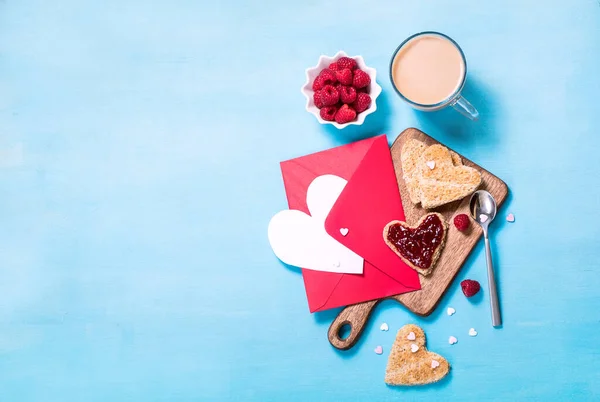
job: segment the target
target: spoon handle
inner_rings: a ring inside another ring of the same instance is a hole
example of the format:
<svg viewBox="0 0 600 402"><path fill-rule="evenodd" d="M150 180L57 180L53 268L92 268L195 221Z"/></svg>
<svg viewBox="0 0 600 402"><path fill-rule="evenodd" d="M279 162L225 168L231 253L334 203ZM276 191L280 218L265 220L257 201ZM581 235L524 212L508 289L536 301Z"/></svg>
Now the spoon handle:
<svg viewBox="0 0 600 402"><path fill-rule="evenodd" d="M487 265L488 283L489 290L490 296L490 304L492 316L492 323L494 327L500 326L502 323L500 312L495 279L492 258L489 238L485 235L486 261Z"/></svg>

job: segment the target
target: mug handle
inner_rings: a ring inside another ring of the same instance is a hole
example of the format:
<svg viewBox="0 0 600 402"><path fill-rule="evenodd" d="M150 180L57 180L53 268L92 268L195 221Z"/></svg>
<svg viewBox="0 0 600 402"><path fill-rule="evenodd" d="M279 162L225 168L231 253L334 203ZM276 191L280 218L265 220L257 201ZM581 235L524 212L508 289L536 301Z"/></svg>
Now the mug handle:
<svg viewBox="0 0 600 402"><path fill-rule="evenodd" d="M468 101L464 97L460 96L454 101L450 104L453 108L464 116L472 120L478 120L479 116L479 113L475 107Z"/></svg>

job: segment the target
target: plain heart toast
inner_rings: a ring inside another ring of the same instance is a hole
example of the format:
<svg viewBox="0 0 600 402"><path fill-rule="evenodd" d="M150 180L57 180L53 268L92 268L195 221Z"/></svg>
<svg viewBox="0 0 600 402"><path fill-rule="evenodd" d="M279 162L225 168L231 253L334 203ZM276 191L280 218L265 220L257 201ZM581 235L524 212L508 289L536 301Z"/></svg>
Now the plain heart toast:
<svg viewBox="0 0 600 402"><path fill-rule="evenodd" d="M419 327L413 324L409 324L402 327L398 332L388 360L385 377L385 382L389 385L397 386L398 385L404 386L423 385L439 381L447 375L450 369L450 365L446 359L440 355L427 350L425 332Z"/></svg>
<svg viewBox="0 0 600 402"><path fill-rule="evenodd" d="M462 165L455 166L450 151L445 147L439 144L435 144L427 148L422 154L419 162L417 175L419 183L420 197L422 208L429 209L446 204L453 201L459 200L473 193L482 182L481 174L476 169ZM428 162L433 162L434 168Z"/></svg>
<svg viewBox="0 0 600 402"><path fill-rule="evenodd" d="M419 174L419 168L422 162L421 157L427 148L426 144L415 139L411 139L404 144L401 153L401 161L403 176L411 201L414 204L421 202L420 195ZM454 166L461 166L462 162L460 156L453 151L449 151Z"/></svg>

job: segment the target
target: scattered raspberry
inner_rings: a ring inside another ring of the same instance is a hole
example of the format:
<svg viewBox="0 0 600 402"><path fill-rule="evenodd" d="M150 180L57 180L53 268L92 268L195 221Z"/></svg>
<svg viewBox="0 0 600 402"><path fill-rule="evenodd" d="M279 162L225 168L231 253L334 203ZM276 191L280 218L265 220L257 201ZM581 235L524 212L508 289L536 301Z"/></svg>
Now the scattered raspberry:
<svg viewBox="0 0 600 402"><path fill-rule="evenodd" d="M316 107L320 109L324 106L322 97L321 92L322 91L316 90L313 96L314 103Z"/></svg>
<svg viewBox="0 0 600 402"><path fill-rule="evenodd" d="M319 75L321 78L323 85L323 86L328 85L333 85L337 82L337 78L336 77L335 72L329 69L323 69Z"/></svg>
<svg viewBox="0 0 600 402"><path fill-rule="evenodd" d="M335 117L335 121L340 124L349 123L347 122L353 121L356 117L357 114L355 110L349 106L345 104L336 112Z"/></svg>
<svg viewBox="0 0 600 402"><path fill-rule="evenodd" d="M337 62L339 69L343 69L347 68L351 70L353 70L357 68L357 63L354 59L347 57L341 57Z"/></svg>
<svg viewBox="0 0 600 402"><path fill-rule="evenodd" d="M335 119L336 113L338 112L338 108L335 106L326 106L320 109L320 117L327 121L334 121Z"/></svg>
<svg viewBox="0 0 600 402"><path fill-rule="evenodd" d="M462 232L466 231L469 227L470 226L470 222L469 217L465 214L460 214L454 217L454 224L457 229Z"/></svg>
<svg viewBox="0 0 600 402"><path fill-rule="evenodd" d="M369 108L371 104L371 99L370 97L367 93L359 92L358 91L356 99L353 103L352 105L354 109L355 109L357 113L361 113Z"/></svg>
<svg viewBox="0 0 600 402"><path fill-rule="evenodd" d="M333 71L335 71L339 70L339 67L337 63L336 62L332 62L329 66L328 68Z"/></svg>
<svg viewBox="0 0 600 402"><path fill-rule="evenodd" d="M353 75L351 70L346 68L345 69L339 70L335 72L338 82L344 85L349 86L347 85L352 85L353 81Z"/></svg>
<svg viewBox="0 0 600 402"><path fill-rule="evenodd" d="M355 89L353 87L340 85L338 89L338 91L340 95L340 101L345 104L350 104L355 101L357 97L357 93Z"/></svg>
<svg viewBox="0 0 600 402"><path fill-rule="evenodd" d="M312 89L315 91L322 89L324 85L323 83L323 79L321 76L317 76L313 82Z"/></svg>
<svg viewBox="0 0 600 402"><path fill-rule="evenodd" d="M480 289L480 285L477 281L468 279L461 282L461 286L462 290L466 297L471 297L478 293Z"/></svg>
<svg viewBox="0 0 600 402"><path fill-rule="evenodd" d="M339 93L336 88L332 85L325 85L321 91L320 92L320 96L324 107L325 106L331 106L336 104L339 100Z"/></svg>
<svg viewBox="0 0 600 402"><path fill-rule="evenodd" d="M369 75L365 72L357 68L354 72L353 82L353 86L358 89L358 88L362 88L367 87L370 83L370 79Z"/></svg>

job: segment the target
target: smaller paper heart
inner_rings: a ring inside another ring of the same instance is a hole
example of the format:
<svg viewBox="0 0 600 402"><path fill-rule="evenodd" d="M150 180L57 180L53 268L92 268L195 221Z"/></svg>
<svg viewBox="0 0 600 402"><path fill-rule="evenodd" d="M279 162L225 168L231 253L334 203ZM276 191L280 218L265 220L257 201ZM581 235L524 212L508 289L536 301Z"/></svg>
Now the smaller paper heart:
<svg viewBox="0 0 600 402"><path fill-rule="evenodd" d="M349 230L348 228L340 228L340 233L342 236L346 236L348 234Z"/></svg>
<svg viewBox="0 0 600 402"><path fill-rule="evenodd" d="M388 324L384 322L384 323L381 324L380 329L382 331L388 331L389 329Z"/></svg>
<svg viewBox="0 0 600 402"><path fill-rule="evenodd" d="M408 340L415 340L416 338L416 337L414 332L410 332L407 337Z"/></svg>
<svg viewBox="0 0 600 402"><path fill-rule="evenodd" d="M411 344L411 351L414 353L418 351L419 350L419 346L415 344Z"/></svg>
<svg viewBox="0 0 600 402"><path fill-rule="evenodd" d="M439 367L440 363L436 360L432 360L431 364L431 368L434 369L438 367Z"/></svg>
<svg viewBox="0 0 600 402"><path fill-rule="evenodd" d="M489 219L487 215L482 214L481 213L480 218L481 223L484 223Z"/></svg>
<svg viewBox="0 0 600 402"><path fill-rule="evenodd" d="M450 345L456 344L458 340L457 339L456 337L452 336L450 336L448 341Z"/></svg>
<svg viewBox="0 0 600 402"><path fill-rule="evenodd" d="M448 315L450 316L454 314L455 314L456 310L454 308L450 307L448 307L447 312Z"/></svg>
<svg viewBox="0 0 600 402"><path fill-rule="evenodd" d="M435 161L427 161L426 164L432 171L435 167Z"/></svg>
<svg viewBox="0 0 600 402"><path fill-rule="evenodd" d="M506 218L507 221L510 222L514 222L515 220L515 218L513 214L511 213L509 213Z"/></svg>
<svg viewBox="0 0 600 402"><path fill-rule="evenodd" d="M382 346L377 346L374 350L375 353L379 355L381 355L383 352Z"/></svg>
<svg viewBox="0 0 600 402"><path fill-rule="evenodd" d="M474 328L471 328L468 333L470 337L471 335L472 337L477 336L478 333L477 332Z"/></svg>

